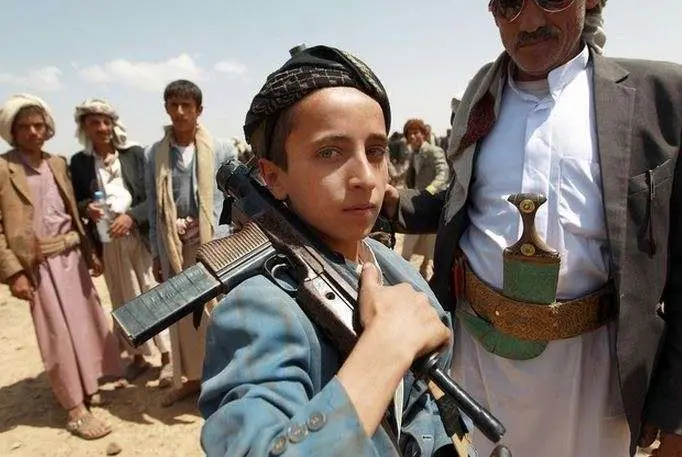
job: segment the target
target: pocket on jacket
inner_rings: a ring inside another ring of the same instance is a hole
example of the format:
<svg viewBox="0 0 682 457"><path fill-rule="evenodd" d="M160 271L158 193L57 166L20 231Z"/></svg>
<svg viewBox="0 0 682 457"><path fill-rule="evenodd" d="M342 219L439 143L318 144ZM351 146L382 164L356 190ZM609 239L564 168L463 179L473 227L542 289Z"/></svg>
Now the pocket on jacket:
<svg viewBox="0 0 682 457"><path fill-rule="evenodd" d="M637 246L639 250L647 253L651 259L656 253L662 251L658 247L659 242L667 243L667 234L669 223L669 202L672 189L675 160L669 159L661 164L629 179L627 203L628 207L628 216L634 226L634 232L637 236Z"/></svg>
<svg viewBox="0 0 682 457"><path fill-rule="evenodd" d="M664 183L668 180L672 178L674 171L675 161L669 159L654 168L630 178L628 184L628 196L632 196L639 193L648 191L649 187L647 175L650 174L654 179L655 186L658 186Z"/></svg>
<svg viewBox="0 0 682 457"><path fill-rule="evenodd" d="M669 195L669 192L663 192L672 185L672 178L674 171L675 161L669 159L661 164L645 172L632 177L628 180L628 212L631 219L637 227L642 227L647 221L647 208L649 201L656 202L662 194Z"/></svg>

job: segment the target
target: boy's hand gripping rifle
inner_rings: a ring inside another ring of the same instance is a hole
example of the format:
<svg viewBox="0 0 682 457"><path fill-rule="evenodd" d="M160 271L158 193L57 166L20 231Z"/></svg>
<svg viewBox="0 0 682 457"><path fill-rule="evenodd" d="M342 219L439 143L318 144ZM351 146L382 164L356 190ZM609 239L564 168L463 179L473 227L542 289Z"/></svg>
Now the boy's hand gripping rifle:
<svg viewBox="0 0 682 457"><path fill-rule="evenodd" d="M357 302L357 291L322 253L333 255L306 226L254 178L250 176L247 167L235 159L222 164L217 174L218 186L228 198L233 197L232 216L242 228L234 235L202 245L197 256L199 262L159 286L127 303L112 313L115 321L131 344L139 345L189 313L201 311L204 303L230 290L248 277L263 274L275 280L283 274L292 275L297 279L298 287L288 290L311 321L320 326L341 354L347 355L352 349L357 339L355 306ZM434 353L415 362L411 369L419 377L435 383L474 423L492 441L497 443L505 432L503 425L471 397L438 366L438 354Z"/></svg>

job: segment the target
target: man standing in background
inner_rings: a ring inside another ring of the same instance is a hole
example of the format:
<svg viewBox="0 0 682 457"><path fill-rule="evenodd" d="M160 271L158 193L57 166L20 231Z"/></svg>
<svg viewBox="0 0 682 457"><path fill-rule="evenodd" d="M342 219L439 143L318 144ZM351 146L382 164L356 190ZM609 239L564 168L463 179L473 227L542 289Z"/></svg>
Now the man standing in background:
<svg viewBox="0 0 682 457"><path fill-rule="evenodd" d="M445 189L449 181L449 169L444 151L439 147L427 141L431 129L420 119L410 119L404 125L403 132L411 151L410 162L406 177L405 187L409 189L415 189L435 194ZM427 280L429 276L429 267L433 258L433 254L436 234L411 234L405 236L402 251L402 257L409 262L413 254L423 254L423 260L420 267L420 273Z"/></svg>
<svg viewBox="0 0 682 457"><path fill-rule="evenodd" d="M92 269L95 275L101 274L101 265L92 249L81 222L64 158L43 151L43 144L55 134L54 121L45 102L31 94L14 95L0 107L0 136L13 147L0 157L0 281L8 285L13 296L29 302L39 348L51 388L58 402L67 412L67 428L72 434L85 439L97 439L110 433L110 426L90 412L88 407L101 404L98 380L105 375L120 376L121 366L115 338L110 329L88 269Z"/></svg>
<svg viewBox="0 0 682 457"><path fill-rule="evenodd" d="M221 163L231 158L236 158L236 152L230 141L216 140L198 121L203 109L202 92L196 84L186 80L178 80L169 84L164 91L165 109L173 124L165 127L163 139L151 146L146 153L146 190L149 201L150 242L153 259L154 277L160 282L173 276L196 262L196 254L200 245L229 234L230 226L218 226L223 204L223 196L217 187L215 175ZM193 326L193 316L187 316L170 328L173 362L174 388L161 404L168 406L200 390L204 353L204 344L207 319L213 305L209 302L206 306L198 329Z"/></svg>
<svg viewBox="0 0 682 457"><path fill-rule="evenodd" d="M70 165L71 176L80 214L89 221L88 226L102 256L105 280L110 294L113 310L157 285L152 272L152 259L149 247L148 203L144 183L144 148L128 142L126 130L113 106L104 99L88 99L75 108L74 116L77 126L76 136L85 149L73 155ZM149 341L139 348L134 348L119 337L124 349L134 358L125 373L126 380L132 381L152 367L143 356L152 354ZM172 367L170 357L170 342L168 330L164 331L152 338L161 354L161 368L158 379L159 387L169 387L172 382ZM104 216L110 221L109 239L105 242L101 240L94 225ZM107 211L98 203L93 201L95 191L102 191Z"/></svg>

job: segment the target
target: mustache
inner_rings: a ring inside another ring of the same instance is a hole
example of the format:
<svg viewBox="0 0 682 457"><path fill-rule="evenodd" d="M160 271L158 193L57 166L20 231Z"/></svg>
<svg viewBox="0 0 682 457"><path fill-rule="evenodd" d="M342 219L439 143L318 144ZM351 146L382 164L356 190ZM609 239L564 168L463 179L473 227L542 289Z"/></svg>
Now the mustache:
<svg viewBox="0 0 682 457"><path fill-rule="evenodd" d="M517 37L517 46L520 46L550 38L554 38L558 37L559 33L554 27L543 26L532 32L521 32Z"/></svg>

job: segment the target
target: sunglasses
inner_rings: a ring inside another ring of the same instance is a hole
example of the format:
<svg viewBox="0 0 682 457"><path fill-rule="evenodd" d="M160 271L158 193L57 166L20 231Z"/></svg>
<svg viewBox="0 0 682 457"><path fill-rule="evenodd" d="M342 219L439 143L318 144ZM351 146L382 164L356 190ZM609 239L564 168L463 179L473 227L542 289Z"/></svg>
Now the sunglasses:
<svg viewBox="0 0 682 457"><path fill-rule="evenodd" d="M496 17L501 18L509 22L515 21L520 15L525 5L525 0L491 0L489 4L489 11L493 13ZM566 10L573 4L575 0L532 0L543 10L549 13L557 13Z"/></svg>

